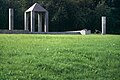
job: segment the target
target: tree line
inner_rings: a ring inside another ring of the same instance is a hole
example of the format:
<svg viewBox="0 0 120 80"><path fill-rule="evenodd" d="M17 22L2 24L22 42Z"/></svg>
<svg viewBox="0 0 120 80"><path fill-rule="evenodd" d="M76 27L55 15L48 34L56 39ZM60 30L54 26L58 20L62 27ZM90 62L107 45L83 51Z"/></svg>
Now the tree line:
<svg viewBox="0 0 120 80"><path fill-rule="evenodd" d="M88 29L92 30L92 32L95 32L96 28L97 30L101 30L101 18L102 16L106 16L107 18L107 33L113 33L120 34L120 1L118 0L0 0L0 29L7 29L8 27L8 10L10 7L14 8L14 12L15 16L14 15L15 25L15 29L23 29L24 27L24 11L26 10L36 2L40 4L42 6L49 11L49 28L50 30L48 31L66 31L75 30Z"/></svg>

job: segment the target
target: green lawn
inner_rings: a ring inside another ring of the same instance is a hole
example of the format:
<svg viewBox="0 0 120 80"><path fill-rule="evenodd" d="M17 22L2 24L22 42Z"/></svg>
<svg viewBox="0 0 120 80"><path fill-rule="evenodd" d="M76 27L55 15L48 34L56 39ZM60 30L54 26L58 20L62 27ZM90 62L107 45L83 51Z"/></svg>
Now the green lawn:
<svg viewBox="0 0 120 80"><path fill-rule="evenodd" d="M120 35L87 35L86 36L80 35L49 35L29 34L0 34L0 80L120 80Z"/></svg>

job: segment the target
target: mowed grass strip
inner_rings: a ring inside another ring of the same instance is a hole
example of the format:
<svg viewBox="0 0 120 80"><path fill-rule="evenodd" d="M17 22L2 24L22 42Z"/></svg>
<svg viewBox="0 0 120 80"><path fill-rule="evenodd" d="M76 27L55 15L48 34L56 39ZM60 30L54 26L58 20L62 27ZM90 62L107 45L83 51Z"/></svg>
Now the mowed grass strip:
<svg viewBox="0 0 120 80"><path fill-rule="evenodd" d="M79 35L46 35L26 34L0 34L0 80L120 80L120 36L118 35L85 35L87 36Z"/></svg>

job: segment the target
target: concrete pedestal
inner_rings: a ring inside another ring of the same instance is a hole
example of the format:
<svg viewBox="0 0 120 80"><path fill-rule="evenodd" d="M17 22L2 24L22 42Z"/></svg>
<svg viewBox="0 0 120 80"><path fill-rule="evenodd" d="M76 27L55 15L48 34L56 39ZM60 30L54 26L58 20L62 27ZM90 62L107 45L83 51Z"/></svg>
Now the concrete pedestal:
<svg viewBox="0 0 120 80"><path fill-rule="evenodd" d="M14 28L14 12L12 8L9 8L9 30L13 30Z"/></svg>
<svg viewBox="0 0 120 80"><path fill-rule="evenodd" d="M38 32L42 32L42 14L39 13L38 16Z"/></svg>
<svg viewBox="0 0 120 80"><path fill-rule="evenodd" d="M49 20L48 16L48 12L46 12L45 15L45 19L44 23L45 21L44 26L44 32L48 32L48 22L49 24L48 20Z"/></svg>
<svg viewBox="0 0 120 80"><path fill-rule="evenodd" d="M29 18L28 14L27 16L28 13L24 13L24 21L25 25L24 23L25 27L24 30L28 30L28 26L29 22L28 24Z"/></svg>
<svg viewBox="0 0 120 80"><path fill-rule="evenodd" d="M104 16L102 16L102 34L106 34L106 17Z"/></svg>
<svg viewBox="0 0 120 80"><path fill-rule="evenodd" d="M31 32L35 32L35 12L32 12L31 10Z"/></svg>

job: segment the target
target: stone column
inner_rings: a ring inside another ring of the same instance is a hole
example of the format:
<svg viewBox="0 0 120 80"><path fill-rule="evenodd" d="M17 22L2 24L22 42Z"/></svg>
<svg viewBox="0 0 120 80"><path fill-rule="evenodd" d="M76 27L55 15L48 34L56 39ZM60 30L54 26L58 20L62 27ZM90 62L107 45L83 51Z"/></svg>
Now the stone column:
<svg viewBox="0 0 120 80"><path fill-rule="evenodd" d="M102 34L106 34L106 17L104 16L102 16Z"/></svg>
<svg viewBox="0 0 120 80"><path fill-rule="evenodd" d="M28 26L29 22L28 24L29 18L29 17L27 13L25 11L24 16L24 30L28 30Z"/></svg>
<svg viewBox="0 0 120 80"><path fill-rule="evenodd" d="M38 32L42 32L42 12L41 15L39 12L38 15Z"/></svg>
<svg viewBox="0 0 120 80"><path fill-rule="evenodd" d="M12 8L9 8L9 30L13 30L14 28L14 13Z"/></svg>
<svg viewBox="0 0 120 80"><path fill-rule="evenodd" d="M30 21L31 25L31 32L35 32L35 12L32 12L32 10L30 16L31 14L31 23Z"/></svg>
<svg viewBox="0 0 120 80"><path fill-rule="evenodd" d="M48 32L48 28L49 24L48 26L49 21L48 23L49 17L48 16L48 12L46 12L45 15L45 19L44 28L44 32Z"/></svg>

